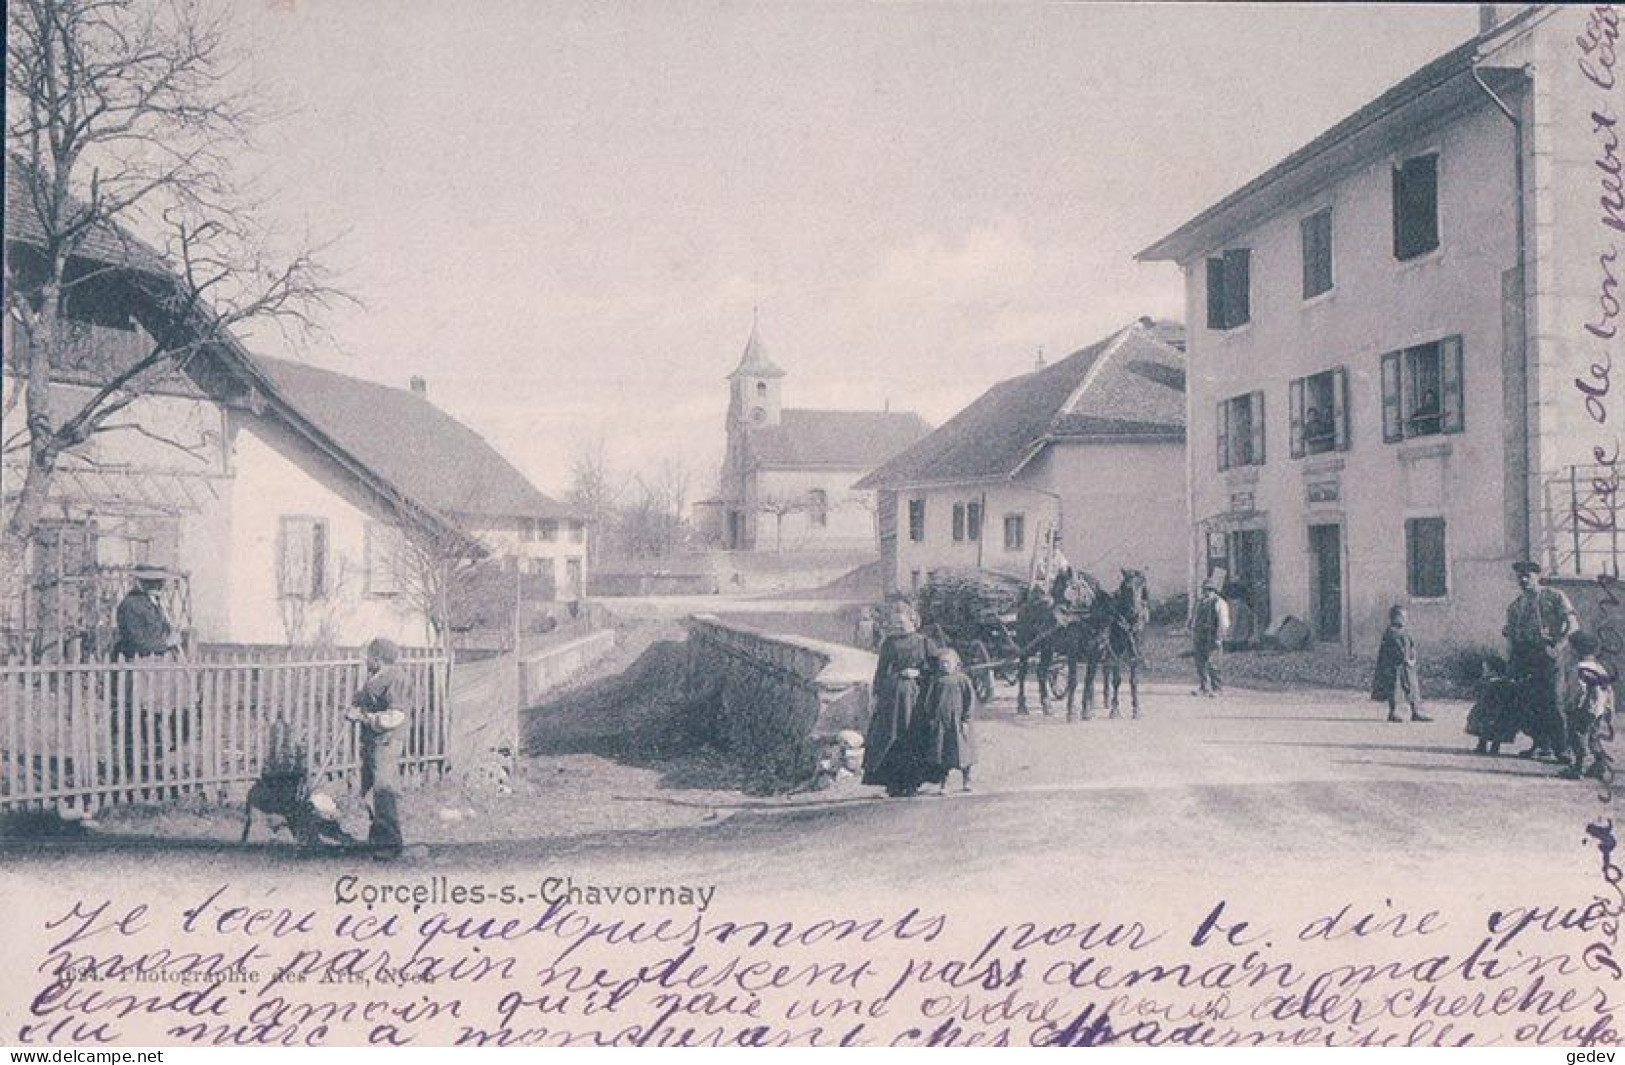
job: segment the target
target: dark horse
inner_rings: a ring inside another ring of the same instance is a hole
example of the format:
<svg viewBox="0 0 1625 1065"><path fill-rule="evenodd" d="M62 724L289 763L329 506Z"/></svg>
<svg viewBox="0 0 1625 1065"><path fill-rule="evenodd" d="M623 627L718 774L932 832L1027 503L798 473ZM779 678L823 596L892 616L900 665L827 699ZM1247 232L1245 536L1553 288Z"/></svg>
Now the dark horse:
<svg viewBox="0 0 1625 1065"><path fill-rule="evenodd" d="M1084 719L1092 718L1095 677L1100 676L1102 703L1109 703L1112 718L1119 716L1119 698L1123 664L1128 666L1132 713L1139 716L1138 669L1141 660L1140 638L1149 620L1149 591L1142 571L1124 569L1118 591L1111 595L1093 576L1067 567L1057 574L1052 589L1059 625L1045 649L1065 656L1068 667L1066 697L1068 720L1074 720L1078 662L1086 663L1081 714Z"/></svg>
<svg viewBox="0 0 1625 1065"><path fill-rule="evenodd" d="M1018 667L1017 674L1017 714L1027 714L1026 683L1030 666L1036 658L1036 680L1042 712L1047 715L1052 691L1049 681L1055 653L1053 638L1063 622L1058 620L1053 599L1039 583L1032 583L1024 592L1017 609L1014 636L1017 646Z"/></svg>
<svg viewBox="0 0 1625 1065"><path fill-rule="evenodd" d="M1150 620L1150 594L1144 573L1138 570L1124 569L1119 587L1111 602L1113 613L1107 631L1107 653L1104 663L1104 681L1110 688L1110 710L1112 718L1119 716L1119 694L1123 665L1128 666L1132 716L1140 717L1140 703L1138 687L1138 670L1142 660L1141 637ZM1095 669L1091 660L1090 673ZM1086 689L1086 707L1089 693Z"/></svg>

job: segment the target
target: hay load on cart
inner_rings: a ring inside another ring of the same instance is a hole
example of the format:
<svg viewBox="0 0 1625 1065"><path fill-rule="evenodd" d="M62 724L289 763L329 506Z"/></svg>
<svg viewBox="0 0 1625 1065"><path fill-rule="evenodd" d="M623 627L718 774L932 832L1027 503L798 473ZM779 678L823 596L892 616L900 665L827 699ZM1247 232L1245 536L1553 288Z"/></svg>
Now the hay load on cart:
<svg viewBox="0 0 1625 1065"><path fill-rule="evenodd" d="M922 633L956 650L974 683L978 697L985 701L992 699L994 678L1013 685L1023 649L1016 638L1016 615L1024 594L1025 582L1013 576L982 570L933 570L918 596L918 609ZM1041 677L1049 691L1058 677Z"/></svg>

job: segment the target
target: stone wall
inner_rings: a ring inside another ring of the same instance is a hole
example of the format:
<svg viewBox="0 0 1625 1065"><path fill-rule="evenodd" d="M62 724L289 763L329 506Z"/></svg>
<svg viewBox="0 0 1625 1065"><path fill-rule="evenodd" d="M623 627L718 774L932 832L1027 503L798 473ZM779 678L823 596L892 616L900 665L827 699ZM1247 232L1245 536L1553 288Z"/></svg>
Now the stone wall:
<svg viewBox="0 0 1625 1065"><path fill-rule="evenodd" d="M702 731L713 743L780 784L805 783L839 770L830 753L839 748L838 733L864 731L868 721L875 656L861 650L807 638L767 633L705 614L689 618L684 693Z"/></svg>
<svg viewBox="0 0 1625 1065"><path fill-rule="evenodd" d="M450 719L447 749L449 768L467 783L506 786L506 772L520 733L519 714L572 676L613 649L617 632L607 629L529 651L518 658L511 653L470 661L458 659L451 672Z"/></svg>

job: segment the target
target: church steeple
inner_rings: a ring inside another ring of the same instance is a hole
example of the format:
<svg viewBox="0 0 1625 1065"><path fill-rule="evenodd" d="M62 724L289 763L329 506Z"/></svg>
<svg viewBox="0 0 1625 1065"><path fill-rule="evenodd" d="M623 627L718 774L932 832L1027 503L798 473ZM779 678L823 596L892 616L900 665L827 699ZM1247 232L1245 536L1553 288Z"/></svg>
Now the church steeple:
<svg viewBox="0 0 1625 1065"><path fill-rule="evenodd" d="M733 372L729 375L730 379L746 376L761 378L775 378L784 376L785 372L774 364L768 357L764 346L760 338L758 313L754 308L752 329L739 363Z"/></svg>
<svg viewBox="0 0 1625 1065"><path fill-rule="evenodd" d="M728 376L731 383L730 420L745 427L753 428L777 425L780 419L780 383L786 372L771 361L761 340L758 316L753 309L753 322L751 331L738 365Z"/></svg>

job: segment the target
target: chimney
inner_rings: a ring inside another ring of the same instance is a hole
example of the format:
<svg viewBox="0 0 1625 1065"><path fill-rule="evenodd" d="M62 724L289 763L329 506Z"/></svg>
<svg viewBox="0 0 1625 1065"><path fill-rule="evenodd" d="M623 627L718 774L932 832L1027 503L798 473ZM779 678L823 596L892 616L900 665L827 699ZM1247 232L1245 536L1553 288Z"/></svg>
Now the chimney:
<svg viewBox="0 0 1625 1065"><path fill-rule="evenodd" d="M1044 369L1046 365L1043 346L1040 345L1037 349L1034 368L1035 372Z"/></svg>
<svg viewBox="0 0 1625 1065"><path fill-rule="evenodd" d="M1480 34L1486 33L1496 28L1502 20L1500 9L1501 5L1493 4L1478 4L1479 30Z"/></svg>
<svg viewBox="0 0 1625 1065"><path fill-rule="evenodd" d="M883 409L885 413L890 413L890 401L889 396L885 398L884 403Z"/></svg>
<svg viewBox="0 0 1625 1065"><path fill-rule="evenodd" d="M426 379L418 375L413 375L410 379L409 386L412 393L417 396L426 398L427 386Z"/></svg>

